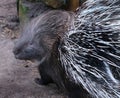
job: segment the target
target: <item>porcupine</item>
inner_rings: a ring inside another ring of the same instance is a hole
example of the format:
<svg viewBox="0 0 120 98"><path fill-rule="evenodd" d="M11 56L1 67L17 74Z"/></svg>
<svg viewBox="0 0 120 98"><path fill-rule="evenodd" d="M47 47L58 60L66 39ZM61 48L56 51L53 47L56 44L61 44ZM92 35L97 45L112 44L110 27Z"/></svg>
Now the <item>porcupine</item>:
<svg viewBox="0 0 120 98"><path fill-rule="evenodd" d="M67 22L63 25L59 25L65 27L66 26L61 32L56 31L59 36L53 36L52 32L49 36L51 37L46 36L42 36L43 39L47 37L48 38L52 37L53 40L50 39L45 41L49 41L51 44L49 45L53 47L48 49L50 49L49 53L47 57L43 53L42 55L44 58L39 66L43 66L40 69L41 73L43 70L44 75L47 76L47 80L41 77L47 85L49 82L53 82L57 84L61 89L65 90L70 98L120 98L119 77L120 79L120 1L118 0L87 0L78 10L74 18L73 15L69 15L69 19L67 18L69 22ZM38 31L38 28L34 28L30 26L33 31L37 30L36 35L40 35L39 36L37 40L41 43L40 34L42 32ZM17 44L15 50L18 53L14 55L20 54L22 53L17 51L21 48L17 47L21 44ZM44 49L43 47L49 43L42 43L41 47ZM39 61L41 61L41 57L37 56L37 57ZM51 28L52 31L57 30ZM29 28L29 30L27 32L31 30ZM22 39L20 39L21 43ZM38 27L41 26L40 24ZM36 38L32 39L35 40ZM62 14L61 17L63 17ZM67 23L68 27L66 24ZM47 51L46 54L48 53Z"/></svg>

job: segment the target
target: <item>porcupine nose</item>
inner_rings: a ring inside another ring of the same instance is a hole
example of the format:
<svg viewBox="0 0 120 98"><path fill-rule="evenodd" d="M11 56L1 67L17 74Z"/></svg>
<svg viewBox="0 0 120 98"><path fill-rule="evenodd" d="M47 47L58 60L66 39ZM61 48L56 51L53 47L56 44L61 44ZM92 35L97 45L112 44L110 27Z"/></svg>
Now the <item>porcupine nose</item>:
<svg viewBox="0 0 120 98"><path fill-rule="evenodd" d="M14 54L16 59L18 58L18 54L20 53L20 49L18 49L14 48L13 51Z"/></svg>

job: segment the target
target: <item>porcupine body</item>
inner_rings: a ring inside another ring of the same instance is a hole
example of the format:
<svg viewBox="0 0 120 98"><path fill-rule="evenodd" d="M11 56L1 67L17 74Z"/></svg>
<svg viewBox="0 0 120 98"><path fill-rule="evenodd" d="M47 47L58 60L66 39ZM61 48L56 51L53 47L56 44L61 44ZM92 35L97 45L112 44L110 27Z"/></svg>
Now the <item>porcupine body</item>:
<svg viewBox="0 0 120 98"><path fill-rule="evenodd" d="M39 22L36 17L37 24L33 26L29 25L29 30L24 32L32 31L30 34L30 39L26 41L26 34L21 37L16 46L14 53L18 59L36 59L41 62L39 66L40 73L43 85L52 82L56 83L58 87L67 92L70 98L120 98L119 80L120 76L120 0L87 0L78 11L73 18L67 11L61 15L62 12L55 14L49 13L45 16L55 16L60 15L63 17L66 12L66 14L64 18L60 18L61 20L57 22L53 25L47 25L50 21L50 19L52 23L54 19L58 20L60 17L55 18L51 17L51 18L47 17L49 22L45 21L41 24L44 18L39 18ZM71 22L62 22L66 19ZM34 48L31 52L32 46L34 46ZM27 50L26 54L23 50ZM66 28L59 28L61 26ZM34 19L31 23L35 22ZM30 45L31 48L27 47ZM62 23L62 25L57 25ZM56 26L56 29L53 27ZM27 41L27 44L24 43ZM19 47L22 46L22 48ZM21 58L20 56L21 53Z"/></svg>
<svg viewBox="0 0 120 98"><path fill-rule="evenodd" d="M120 83L119 84L120 76L120 1L118 0L88 0L79 10L76 15L74 23L74 28L70 29L66 36L63 39L62 45L60 46L64 48L59 48L60 56L62 65L65 70L66 74L67 77L76 84L78 85L82 85L83 88L90 94L92 98L120 98L120 91L119 87ZM89 97L84 97L87 98L91 98ZM63 52L61 51L64 50Z"/></svg>

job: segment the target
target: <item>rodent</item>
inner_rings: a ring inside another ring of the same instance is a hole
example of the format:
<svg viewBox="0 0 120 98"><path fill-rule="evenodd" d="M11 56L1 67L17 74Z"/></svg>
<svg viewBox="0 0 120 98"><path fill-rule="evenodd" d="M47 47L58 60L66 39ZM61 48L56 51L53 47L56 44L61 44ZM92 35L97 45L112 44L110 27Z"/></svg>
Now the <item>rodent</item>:
<svg viewBox="0 0 120 98"><path fill-rule="evenodd" d="M40 73L41 78L40 82L45 85L46 84L51 83L55 80L52 78L56 78L55 74L52 71L52 66L50 66L51 60L52 60L52 56L53 46L57 46L58 42L58 40L64 36L65 34L66 33L62 31L66 31L67 32L68 27L71 23L71 22L74 18L72 17L74 17L73 13L69 13L65 11L55 10L47 12L46 12L35 18L25 25L22 32L20 37L17 41L14 48L13 53L14 51L15 56L17 59L26 60L35 60L40 61L40 66L39 64L38 69ZM57 45L54 45L55 44Z"/></svg>
<svg viewBox="0 0 120 98"><path fill-rule="evenodd" d="M66 11L62 11L54 10L37 17L30 22L24 30L22 35L16 44L14 50L15 57L22 60L29 59L29 60L34 59L40 61L40 64L38 68L40 72L41 78L41 84L55 83L59 88L67 92L69 98L119 98L120 96L119 80L120 76L120 30L120 10L119 12L120 6L120 1L116 0L87 0L79 9L76 13L71 13Z"/></svg>

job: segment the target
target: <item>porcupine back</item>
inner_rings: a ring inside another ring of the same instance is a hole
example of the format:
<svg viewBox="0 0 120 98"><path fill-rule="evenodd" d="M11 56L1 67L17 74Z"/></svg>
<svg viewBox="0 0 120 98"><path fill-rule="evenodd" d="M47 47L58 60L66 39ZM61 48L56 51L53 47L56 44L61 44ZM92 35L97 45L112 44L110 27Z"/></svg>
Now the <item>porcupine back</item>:
<svg viewBox="0 0 120 98"><path fill-rule="evenodd" d="M79 9L76 15L75 20L72 27L68 29L67 35L62 39L61 44L59 48L60 55L60 59L62 64L62 68L64 68L66 74L68 79L79 85L82 85L83 88L95 98L120 98L119 79L120 81L120 1L118 0L88 0L88 1L84 3L82 7L80 8Z"/></svg>

